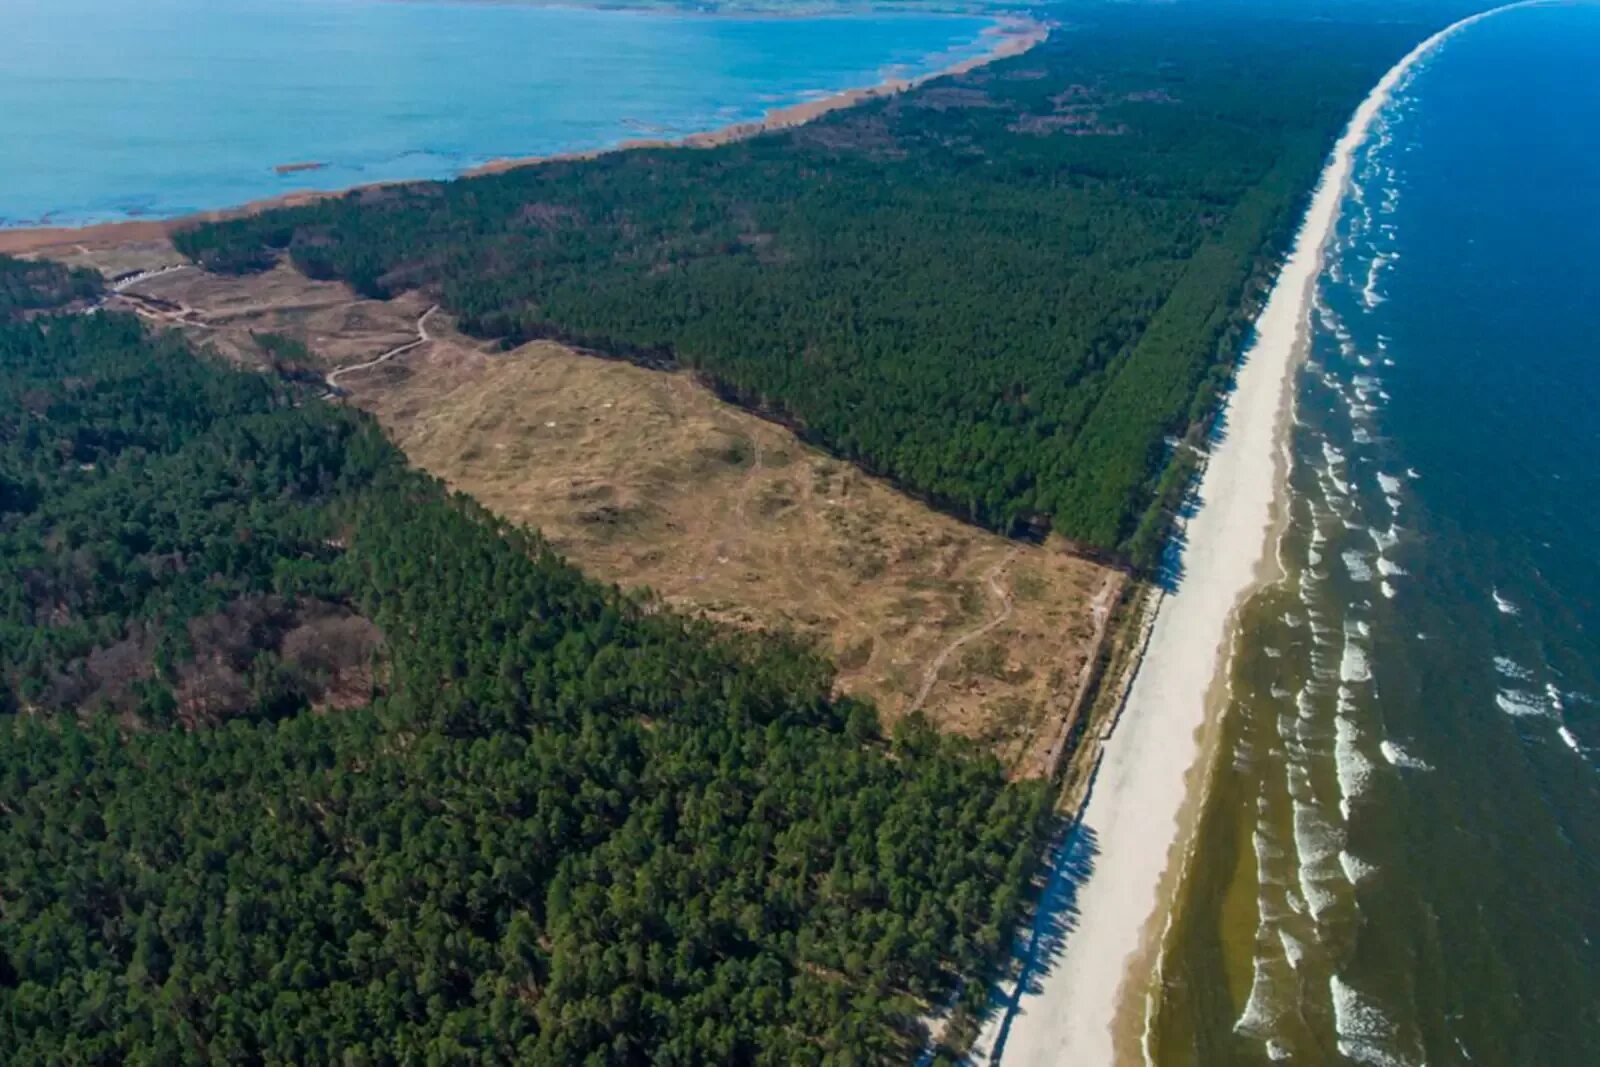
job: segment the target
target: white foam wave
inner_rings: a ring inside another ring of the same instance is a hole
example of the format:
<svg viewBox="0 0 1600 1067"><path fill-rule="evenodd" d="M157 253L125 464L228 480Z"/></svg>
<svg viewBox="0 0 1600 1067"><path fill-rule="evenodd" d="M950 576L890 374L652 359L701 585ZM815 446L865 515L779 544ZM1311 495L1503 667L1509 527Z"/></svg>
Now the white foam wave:
<svg viewBox="0 0 1600 1067"><path fill-rule="evenodd" d="M1516 689L1503 689L1496 693L1495 701L1498 707L1507 714L1516 717L1548 716L1552 713L1540 694Z"/></svg>
<svg viewBox="0 0 1600 1067"><path fill-rule="evenodd" d="M1359 733L1353 721L1342 715L1335 718L1336 737L1335 742L1336 770L1341 792L1346 799L1354 799L1364 794L1375 768L1371 760L1358 746Z"/></svg>
<svg viewBox="0 0 1600 1067"><path fill-rule="evenodd" d="M1373 572L1363 553L1355 549L1347 549L1341 554L1341 558L1352 580L1359 582L1370 582L1373 578Z"/></svg>
<svg viewBox="0 0 1600 1067"><path fill-rule="evenodd" d="M1534 672L1506 656L1495 656L1494 663L1496 671L1507 678L1519 681L1533 681Z"/></svg>
<svg viewBox="0 0 1600 1067"><path fill-rule="evenodd" d="M1340 863L1347 879L1352 885L1358 886L1369 880L1378 873L1378 869L1370 863L1355 856L1347 850L1340 852Z"/></svg>
<svg viewBox="0 0 1600 1067"><path fill-rule="evenodd" d="M1510 616L1515 616L1520 615L1520 608L1500 594L1496 587L1492 591L1492 596L1497 609L1503 614Z"/></svg>
<svg viewBox="0 0 1600 1067"><path fill-rule="evenodd" d="M1411 770L1430 771L1434 769L1431 764L1407 751L1400 744L1386 739L1380 742L1380 752L1390 764L1396 767Z"/></svg>
<svg viewBox="0 0 1600 1067"><path fill-rule="evenodd" d="M1330 979L1330 992L1333 1003L1338 1052L1356 1062L1373 1067L1403 1067L1413 1062L1394 1047L1397 1035L1395 1025L1373 999L1357 990L1335 974Z"/></svg>
<svg viewBox="0 0 1600 1067"><path fill-rule="evenodd" d="M1342 653L1339 672L1340 680L1345 683L1355 683L1368 681L1371 677L1370 666L1364 650L1353 642L1347 639Z"/></svg>

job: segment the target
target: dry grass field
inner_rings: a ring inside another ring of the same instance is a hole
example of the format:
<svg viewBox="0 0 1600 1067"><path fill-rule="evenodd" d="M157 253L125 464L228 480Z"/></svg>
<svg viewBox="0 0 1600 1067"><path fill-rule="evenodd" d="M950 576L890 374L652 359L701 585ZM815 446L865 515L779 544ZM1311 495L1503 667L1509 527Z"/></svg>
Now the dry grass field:
<svg viewBox="0 0 1600 1067"><path fill-rule="evenodd" d="M656 371L539 342L503 354L455 333L442 311L428 315L421 344L418 324L430 305L418 295L387 302L358 299L341 285L311 281L286 267L242 280L184 268L131 282L116 301L156 321L182 327L229 358L264 366L270 360L256 334L277 333L305 344L317 372L336 370L340 392L376 416L411 460L509 519L537 527L566 555L596 577L630 588L647 587L672 605L740 626L787 631L815 643L836 661L841 689L874 700L888 721L919 709L943 728L989 745L1018 777L1047 773L1076 708L1085 670L1124 578L1052 545L1019 545L952 519L796 439L787 429L725 404L687 374ZM52 250L58 258L94 266L113 276L181 262L164 240L140 244Z"/></svg>

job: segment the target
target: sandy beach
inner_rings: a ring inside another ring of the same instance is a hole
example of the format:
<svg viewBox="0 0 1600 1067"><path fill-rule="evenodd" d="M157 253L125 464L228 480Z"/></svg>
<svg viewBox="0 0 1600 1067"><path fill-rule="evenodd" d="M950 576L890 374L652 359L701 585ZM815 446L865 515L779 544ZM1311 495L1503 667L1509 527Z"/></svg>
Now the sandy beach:
<svg viewBox="0 0 1600 1067"><path fill-rule="evenodd" d="M1018 1067L1139 1062L1152 977L1157 973L1160 943L1203 791L1211 737L1224 704L1234 617L1243 600L1277 573L1271 546L1283 492L1295 372L1302 358L1311 298L1357 151L1372 122L1408 69L1449 35L1495 11L1460 21L1425 40L1389 71L1358 108L1330 155L1292 251L1256 324L1256 338L1246 354L1198 489L1197 509L1185 525L1180 578L1160 606L1145 656L1114 735L1108 741L1080 824L1063 844L1020 985L1024 992L1005 991L1010 1005L989 1019L975 1051L974 1061Z"/></svg>
<svg viewBox="0 0 1600 1067"><path fill-rule="evenodd" d="M983 32L992 45L984 52L916 79L893 79L768 111L761 120L742 122L673 139L632 139L598 150L498 160L463 171L462 178L558 161L590 159L620 151L670 147L709 148L804 124L830 112L899 93L930 80L968 72L1004 58L1023 54L1045 40L1051 27L1030 19L1006 18ZM72 248L79 245L102 246L134 241L160 240L177 227L204 221L213 221L340 196L359 189L412 183L403 181L370 183L336 190L299 190L227 208L168 219L132 219L79 227L52 227L0 229L0 254L33 254L56 248ZM321 162L280 164L280 173L292 173L327 165Z"/></svg>

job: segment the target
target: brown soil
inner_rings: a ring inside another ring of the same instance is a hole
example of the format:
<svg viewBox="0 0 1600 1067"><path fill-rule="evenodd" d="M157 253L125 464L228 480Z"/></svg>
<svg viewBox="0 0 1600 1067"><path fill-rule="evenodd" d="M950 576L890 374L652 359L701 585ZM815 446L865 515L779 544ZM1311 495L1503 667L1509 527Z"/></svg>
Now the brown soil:
<svg viewBox="0 0 1600 1067"><path fill-rule="evenodd" d="M250 333L275 332L305 343L324 371L344 366L337 388L377 417L412 461L510 519L538 527L563 553L594 576L628 587L649 587L670 604L740 626L790 631L816 643L838 663L842 690L873 699L889 721L918 708L944 729L983 741L1020 777L1052 772L1106 613L1121 591L1123 576L1050 544L1017 544L940 514L854 467L800 443L788 430L720 401L689 376L603 359L541 341L504 354L457 334L448 316L417 295L389 302L360 300L341 284L313 282L286 267L248 278L218 277L187 267L127 284L114 302L188 331L232 359L263 366L267 356ZM179 263L166 242L73 253L67 258L118 274Z"/></svg>

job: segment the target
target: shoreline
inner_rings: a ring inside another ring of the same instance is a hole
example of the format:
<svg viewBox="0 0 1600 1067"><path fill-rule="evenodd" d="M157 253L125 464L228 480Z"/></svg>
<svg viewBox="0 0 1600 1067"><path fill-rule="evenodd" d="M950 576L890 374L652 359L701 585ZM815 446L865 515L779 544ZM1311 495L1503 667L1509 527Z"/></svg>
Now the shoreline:
<svg viewBox="0 0 1600 1067"><path fill-rule="evenodd" d="M993 38L991 48L929 73L911 78L890 78L876 84L846 89L826 96L767 110L761 119L743 121L674 138L628 139L603 148L543 155L492 160L466 169L448 181L499 173L546 163L589 160L619 152L665 148L710 148L800 126L826 114L900 93L938 78L966 73L1004 59L1024 54L1048 38L1052 24L1021 16L999 16L977 39ZM432 179L407 179L359 184L332 190L296 190L232 206L162 219L126 219L75 226L0 228L0 254L27 255L89 243L100 245L161 240L179 227L252 215L277 208L296 207L369 189L428 183Z"/></svg>
<svg viewBox="0 0 1600 1067"><path fill-rule="evenodd" d="M1276 548L1287 520L1288 443L1298 370L1307 351L1310 301L1353 169L1354 158L1374 119L1411 68L1455 32L1501 11L1542 1L1525 0L1468 16L1430 35L1390 68L1357 107L1324 165L1290 253L1255 324L1255 338L1242 357L1225 407L1227 436L1214 447L1197 486L1201 509L1182 526L1186 541L1180 587L1163 598L1118 727L1107 742L1074 834L1086 840L1082 849L1061 848L1093 869L1071 892L1077 915L1063 955L1053 968L1027 977L1036 990L988 1019L975 1049L976 1062L1016 1065L1147 1063L1164 942L1193 852L1194 835L1215 761L1241 607L1280 573Z"/></svg>

